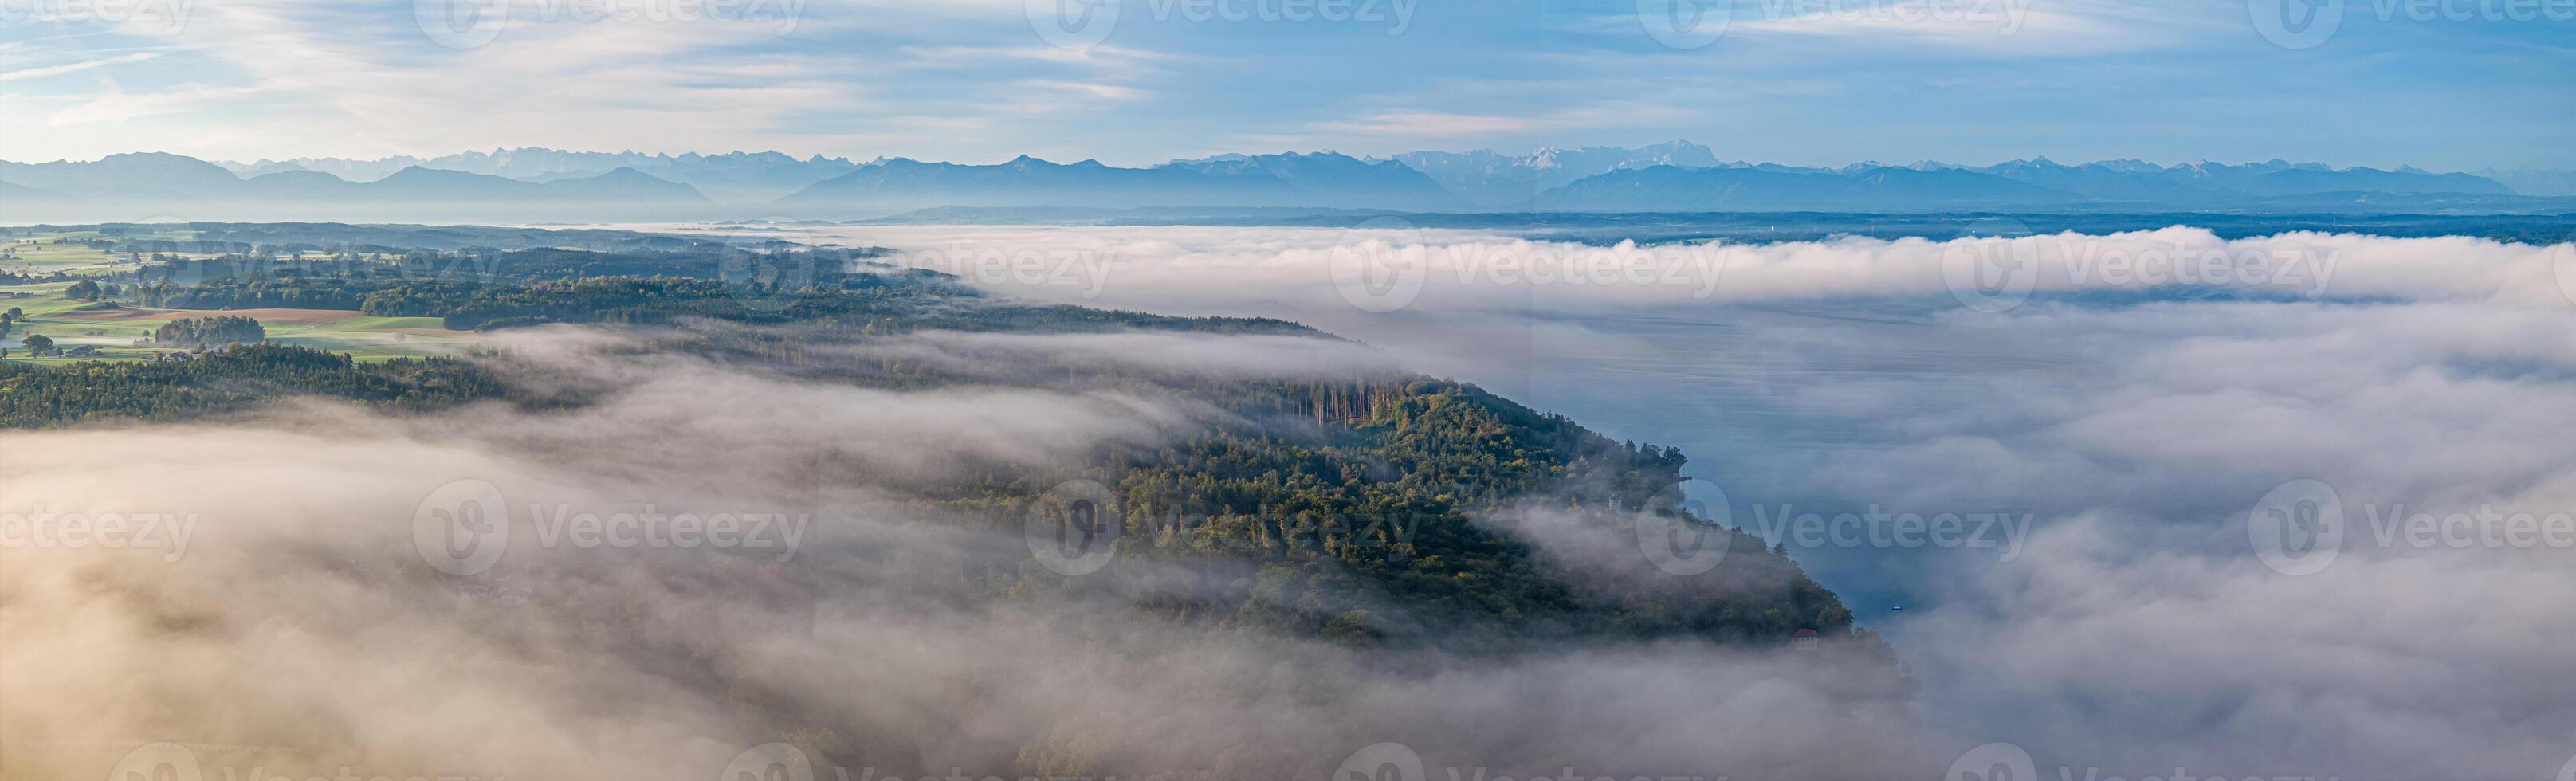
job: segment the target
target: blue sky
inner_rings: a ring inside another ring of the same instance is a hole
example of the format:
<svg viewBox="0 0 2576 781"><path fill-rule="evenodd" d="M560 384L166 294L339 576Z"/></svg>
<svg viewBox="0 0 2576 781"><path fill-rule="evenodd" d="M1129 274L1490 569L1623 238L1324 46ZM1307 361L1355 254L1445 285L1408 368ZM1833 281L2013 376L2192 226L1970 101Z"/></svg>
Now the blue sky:
<svg viewBox="0 0 2576 781"><path fill-rule="evenodd" d="M467 0L0 0L0 158L28 161L153 150L224 159L431 154L515 146L678 152L740 149L989 162L1021 154L1132 165L1221 152L1337 149L1354 155L1444 149L1646 144L1687 137L1729 158L1804 164L1933 159L1972 164L2043 155L2059 160L2313 160L2337 165L2576 168L2576 0L2229 0L2159 3L2106 0L1753 0L1671 15L1670 0L1575 2L1399 0L1095 0L1091 26L1050 38L1038 33L1064 0L824 3L801 0L484 0L508 11ZM2257 23L2284 5L2341 11L2300 31ZM426 33L422 13L470 15L452 36Z"/></svg>

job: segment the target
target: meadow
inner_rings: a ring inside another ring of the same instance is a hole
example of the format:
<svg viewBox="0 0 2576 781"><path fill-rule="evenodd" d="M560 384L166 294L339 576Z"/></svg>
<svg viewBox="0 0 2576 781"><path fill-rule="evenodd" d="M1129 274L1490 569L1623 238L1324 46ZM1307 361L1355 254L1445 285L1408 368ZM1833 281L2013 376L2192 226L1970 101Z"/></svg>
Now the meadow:
<svg viewBox="0 0 2576 781"><path fill-rule="evenodd" d="M265 327L267 341L341 353L359 361L381 361L397 357L458 354L476 342L472 332L443 329L436 317L373 317L351 310L291 309L198 310L148 308L117 300L83 301L63 294L74 282L52 281L30 284L0 284L0 311L16 307L26 318L0 340L7 361L41 364L56 364L95 360L148 360L173 348L136 345L150 340L155 329L172 320L221 314L251 317ZM26 275L75 274L105 281L138 266L131 257L78 243L56 243L56 239L85 238L95 234L63 233L13 237L0 248L0 269ZM66 349L83 345L97 346L100 356L79 358L29 358L22 340L30 334L42 334Z"/></svg>

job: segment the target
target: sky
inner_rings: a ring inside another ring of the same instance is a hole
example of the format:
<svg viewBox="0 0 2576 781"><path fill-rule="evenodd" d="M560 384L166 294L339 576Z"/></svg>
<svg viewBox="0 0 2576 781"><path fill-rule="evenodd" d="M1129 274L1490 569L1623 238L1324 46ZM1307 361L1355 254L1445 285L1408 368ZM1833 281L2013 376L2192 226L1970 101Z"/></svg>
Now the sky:
<svg viewBox="0 0 2576 781"><path fill-rule="evenodd" d="M1692 0L952 0L937 3L782 0L0 0L0 159L31 162L155 150L225 160L426 155L519 146L677 153L772 149L792 154L998 162L1022 154L1132 166L1215 153L1334 150L1354 154L1699 141L1723 158L1814 165L1931 159L1970 165L2041 156L2061 161L2132 158L2161 163L2274 159L2442 170L2576 167L2576 0L2227 0L2168 4L2119 0L1755 0L1701 7Z"/></svg>

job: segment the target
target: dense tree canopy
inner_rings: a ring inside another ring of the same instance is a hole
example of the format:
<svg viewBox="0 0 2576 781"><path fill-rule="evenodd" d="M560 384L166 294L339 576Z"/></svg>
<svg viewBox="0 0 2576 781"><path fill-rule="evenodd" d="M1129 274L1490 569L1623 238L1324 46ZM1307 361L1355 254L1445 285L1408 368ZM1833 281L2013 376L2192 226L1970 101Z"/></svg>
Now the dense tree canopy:
<svg viewBox="0 0 2576 781"><path fill-rule="evenodd" d="M181 318L161 325L154 331L154 341L162 346L187 347L241 343L256 343L265 340L265 330L255 319L238 316L213 316L202 318Z"/></svg>

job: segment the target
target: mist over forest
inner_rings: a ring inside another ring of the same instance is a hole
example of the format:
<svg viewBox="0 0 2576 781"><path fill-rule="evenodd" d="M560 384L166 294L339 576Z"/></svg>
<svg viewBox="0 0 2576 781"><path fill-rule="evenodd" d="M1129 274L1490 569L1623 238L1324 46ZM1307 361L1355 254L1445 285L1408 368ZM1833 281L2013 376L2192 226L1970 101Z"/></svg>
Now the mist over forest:
<svg viewBox="0 0 2576 781"><path fill-rule="evenodd" d="M1743 244L1588 244L1450 228L795 226L717 244L679 234L482 232L453 249L383 250L419 229L214 226L192 245L162 227L95 240L132 262L30 329L101 313L339 307L416 336L363 350L445 350L352 359L328 328L149 360L0 366L13 522L42 533L120 518L123 549L30 535L5 551L6 625L6 691L10 778L87 777L135 764L231 773L700 778L753 768L860 776L1272 778L1329 776L1380 760L1504 776L1873 777L1918 774L2008 743L2039 766L2256 773L2285 758L2324 777L2496 776L2550 763L2566 700L2520 682L2561 674L2551 543L2469 550L2406 547L2387 514L2544 511L2572 497L2551 421L2576 412L2556 273L2571 245L2302 232L2224 240L2205 230ZM2248 545L2247 510L2294 479L2335 489L2350 536L2322 571L2286 576ZM2275 274L2218 289L2167 279L2110 283L2070 262L2160 252L2262 260ZM1989 311L1958 308L1943 259L1967 246L2036 254L2027 297ZM1425 268L1412 298L1375 312L1336 272L1354 247ZM1962 518L1947 545L1851 545L1830 523L1879 515ZM2359 700L2330 696L2347 677L2424 676L2423 642L2447 644L2440 687ZM2156 719L2175 705L2298 726L2303 737ZM2491 719L2398 741L2387 732L2475 702ZM1660 259L1671 276L1594 286L1574 271ZM2421 598L2500 600L2486 624ZM2389 429L2383 410L2404 407L2422 423Z"/></svg>

